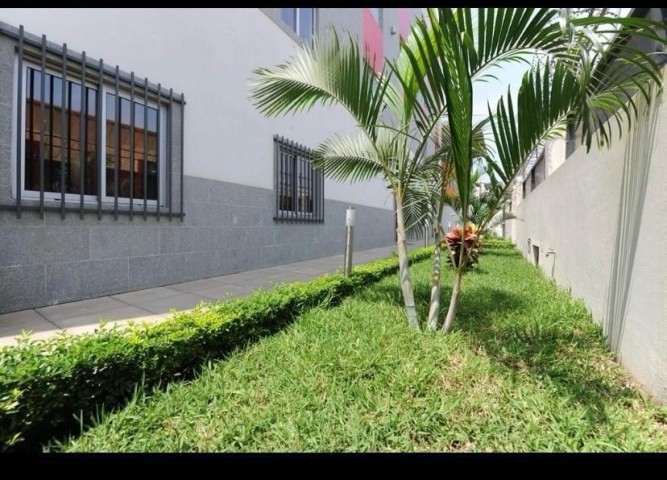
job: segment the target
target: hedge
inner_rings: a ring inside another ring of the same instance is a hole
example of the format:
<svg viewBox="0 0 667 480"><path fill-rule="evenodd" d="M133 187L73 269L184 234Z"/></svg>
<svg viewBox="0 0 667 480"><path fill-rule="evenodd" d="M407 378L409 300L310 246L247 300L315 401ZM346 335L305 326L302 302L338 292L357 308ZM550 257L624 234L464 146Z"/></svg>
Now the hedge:
<svg viewBox="0 0 667 480"><path fill-rule="evenodd" d="M45 340L34 341L23 337L16 346L0 348L0 450L36 450L41 442L70 431L78 425L76 417L89 418L102 405L107 411L123 404L140 384L148 388L176 378L188 378L206 361L222 357L284 327L306 309L320 305L325 306L334 305L357 288L398 271L397 256L356 267L348 278L338 274L326 275L310 282L284 284L271 291L258 291L247 297L232 301L198 305L193 311L174 313L170 319L158 324L138 324L127 327L100 328L93 333L72 336L63 333ZM428 247L408 252L412 262L425 259L432 255L432 249Z"/></svg>
<svg viewBox="0 0 667 480"><path fill-rule="evenodd" d="M495 249L512 249L516 247L509 241L503 238L497 237L492 237L490 238L485 238L482 243L482 249L488 248Z"/></svg>

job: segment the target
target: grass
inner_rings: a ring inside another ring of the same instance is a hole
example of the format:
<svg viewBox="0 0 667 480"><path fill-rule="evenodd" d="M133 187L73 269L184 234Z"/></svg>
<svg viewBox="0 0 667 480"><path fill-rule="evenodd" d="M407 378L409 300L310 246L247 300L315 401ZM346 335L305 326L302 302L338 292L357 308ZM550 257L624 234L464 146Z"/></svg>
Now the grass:
<svg viewBox="0 0 667 480"><path fill-rule="evenodd" d="M282 332L256 344L226 360L211 364L194 380L137 393L128 406L101 418L96 425L75 438L47 446L46 450L80 451L245 451L603 451L667 451L667 409L653 406L633 385L606 347L599 328L593 323L584 305L558 290L513 250L486 250L479 267L464 278L459 314L451 335L412 332L407 326L395 275L355 293L336 308L311 310ZM429 292L430 262L413 266L417 300L425 317ZM443 275L443 286L448 287L452 275ZM448 298L449 290L444 287L443 298Z"/></svg>

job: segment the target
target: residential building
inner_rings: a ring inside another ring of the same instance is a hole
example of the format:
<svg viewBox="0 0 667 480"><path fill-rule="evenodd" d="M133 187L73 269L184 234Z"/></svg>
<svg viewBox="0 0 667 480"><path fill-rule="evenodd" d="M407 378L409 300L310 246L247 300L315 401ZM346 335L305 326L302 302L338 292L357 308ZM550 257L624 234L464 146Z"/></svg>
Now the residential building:
<svg viewBox="0 0 667 480"><path fill-rule="evenodd" d="M529 260L537 265L560 286L569 290L574 297L582 298L603 329L610 345L620 361L648 393L660 401L667 402L667 250L664 245L667 228L667 163L663 160L667 147L667 108L663 98L657 97L648 112L637 121L619 138L614 119L614 138L610 148L586 150L581 144L580 132L570 129L566 138L548 142L512 191L512 211L519 219L507 222L506 233ZM667 56L661 43L633 38L634 45L651 54L664 66L667 62ZM667 9L637 9L631 15L667 22Z"/></svg>
<svg viewBox="0 0 667 480"><path fill-rule="evenodd" d="M355 250L364 250L394 243L393 201L382 179L362 184L338 183L322 177L310 164L311 149L334 132L353 131L356 125L343 108L318 108L297 116L264 118L248 100L248 82L254 68L274 66L294 55L318 33L333 27L358 39L376 69L399 51L399 40L421 9L317 8L211 9L78 9L0 8L0 307L1 313L107 295L343 253L345 207L356 207Z"/></svg>

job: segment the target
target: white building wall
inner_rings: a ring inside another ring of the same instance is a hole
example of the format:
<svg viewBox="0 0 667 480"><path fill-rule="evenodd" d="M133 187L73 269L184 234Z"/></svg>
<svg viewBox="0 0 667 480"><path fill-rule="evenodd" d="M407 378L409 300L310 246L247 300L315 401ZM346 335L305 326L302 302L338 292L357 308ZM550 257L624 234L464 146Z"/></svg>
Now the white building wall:
<svg viewBox="0 0 667 480"><path fill-rule="evenodd" d="M572 296L583 298L596 320L602 324L621 362L648 392L663 402L667 402L667 250L665 243L667 232L667 164L664 153L667 149L667 106L663 102L659 110L655 142L650 157L626 151L629 134L624 134L622 139L615 138L611 149L599 151L593 147L589 154L582 145L541 184L519 203L520 187L513 197L514 211L520 220L510 221L508 231L513 241L530 261L534 261L532 245L540 246L539 264L546 276L555 280L559 286L571 289ZM643 123L636 134L645 134L648 127ZM552 249L556 254L545 256Z"/></svg>
<svg viewBox="0 0 667 480"><path fill-rule="evenodd" d="M50 41L68 44L68 48L77 51L85 51L90 58L104 58L106 64L119 65L122 70L133 71L140 78L146 77L186 96L185 151L185 175L269 189L273 189L273 134L279 134L304 145L314 147L334 132L354 132L355 124L341 107L318 108L306 114L268 119L262 116L249 101L247 81L252 77L252 70L259 67L272 67L297 53L297 44L259 9L146 9L38 9L0 8L0 20L16 26L23 24L26 31L37 35L46 34ZM381 180L360 184L342 184L326 179L325 196L329 199L388 209L392 208L391 198Z"/></svg>

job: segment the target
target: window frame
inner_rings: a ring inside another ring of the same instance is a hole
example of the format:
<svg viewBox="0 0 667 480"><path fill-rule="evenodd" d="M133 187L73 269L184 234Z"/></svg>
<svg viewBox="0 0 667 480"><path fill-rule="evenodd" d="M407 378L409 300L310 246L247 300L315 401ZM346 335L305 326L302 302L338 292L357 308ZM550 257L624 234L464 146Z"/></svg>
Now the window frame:
<svg viewBox="0 0 667 480"><path fill-rule="evenodd" d="M283 11L287 8L280 8L280 19L288 28L292 32L302 41L312 47L316 31L317 31L317 8L311 7L296 7L291 9L294 10L295 25L294 29L290 24L283 20ZM301 11L307 8L312 11L312 19L310 27L310 40L307 39L302 36L301 27Z"/></svg>
<svg viewBox="0 0 667 480"><path fill-rule="evenodd" d="M324 175L313 168L312 161L312 149L296 143L284 137L274 135L273 139L275 164L274 171L275 209L274 221L286 222L324 223L324 205L325 201L324 188ZM282 186L287 183L282 180L285 170L290 171L290 185L293 193L297 192L292 201L293 209L288 210L282 208ZM299 193L305 190L310 194L310 211L299 211ZM288 156L290 166L287 170L283 168L285 164L280 155ZM305 165L309 165L309 169L305 171L305 186L301 179L300 170L303 174Z"/></svg>
<svg viewBox="0 0 667 480"><path fill-rule="evenodd" d="M107 139L106 130L107 94L115 95L115 88L105 84L102 92L103 98L101 111L96 112L96 122L103 122L101 132L100 144L97 149L102 152L101 163L96 165L100 170L98 191L95 195L83 194L84 206L97 205L99 194L103 205L113 205L116 197L108 194L106 186L106 151ZM34 60L24 58L22 63L21 110L20 140L22 145L21 152L21 198L31 201L40 199L40 190L26 189L25 180L26 170L26 154L27 102L28 70L32 69L41 72L41 66ZM167 207L167 197L166 172L167 125L168 107L160 104L159 113L160 121L158 127L158 197L160 201L160 207ZM61 192L43 191L44 201L61 203ZM81 198L81 193L71 193L65 192L65 203L78 203ZM47 64L44 73L62 80L62 72L58 71ZM130 102L130 94L126 90L125 82L121 82L124 88L119 89L119 97ZM85 87L93 89L100 95L98 84L86 79ZM130 206L130 198L118 195L118 205ZM138 207L144 207L144 201L142 197L132 197L132 203ZM16 162L15 145L12 149L13 176L16 181ZM67 75L66 81L81 85L81 77L77 78L73 75ZM157 207L157 200L147 199L145 204L149 207ZM145 105L143 97L135 95L134 102L141 105ZM157 102L149 100L147 106L158 110ZM18 54L14 59L14 70L18 73ZM15 129L18 123L15 113L12 122ZM18 92L14 88L13 101L17 100ZM15 186L12 190L12 196L16 197ZM99 153L96 153L96 162L99 162ZM15 85L18 78L15 73Z"/></svg>
<svg viewBox="0 0 667 480"><path fill-rule="evenodd" d="M381 7L377 8L377 17L375 16L374 11L376 9L368 7L368 9L375 20L378 26L382 29L383 27L383 20L384 14L383 10L385 10Z"/></svg>
<svg viewBox="0 0 667 480"><path fill-rule="evenodd" d="M298 207L300 198L298 194L301 190L302 183L300 181L301 178L299 174L299 156L296 154L289 154L290 164L289 170L291 171L290 177L290 184L293 194L296 189L297 196L293 198L292 203L296 209L288 210L281 209L281 202L279 202L277 209L278 217L282 219L286 219L289 217L293 217L300 220L312 220L315 214L314 211L314 197L312 188L308 188L313 206L310 211L300 211ZM279 198L280 200L280 192L278 192Z"/></svg>
<svg viewBox="0 0 667 480"><path fill-rule="evenodd" d="M149 101L147 106L158 110L159 124L157 127L158 148L157 152L158 160L157 164L158 168L158 196L161 208L166 207L167 192L166 177L164 173L166 171L167 117L169 113L166 106L162 105L158 108L157 103ZM102 153L101 177L101 182L103 186L102 195L102 204L112 204L115 202L115 196L109 196L107 191L106 172L106 149L107 145L106 124L107 104L106 99L108 93L115 97L115 89L105 85L103 90L104 95L100 114L104 122L102 130L100 149ZM129 206L131 198L118 195L118 205L125 205ZM118 97L130 101L130 94L119 88ZM133 197L132 200L133 204L140 206L144 204L143 198ZM146 202L147 206L157 207L157 200L147 199ZM144 106L143 98L139 98L135 95L134 102Z"/></svg>

